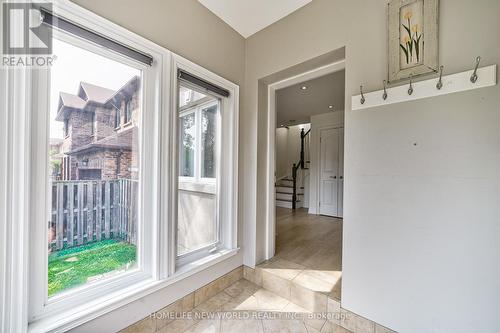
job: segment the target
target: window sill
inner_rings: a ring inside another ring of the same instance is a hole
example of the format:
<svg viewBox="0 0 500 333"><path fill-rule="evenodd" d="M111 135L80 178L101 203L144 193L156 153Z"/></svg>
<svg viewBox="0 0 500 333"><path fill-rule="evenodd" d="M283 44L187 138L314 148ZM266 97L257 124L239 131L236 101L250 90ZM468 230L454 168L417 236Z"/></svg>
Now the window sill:
<svg viewBox="0 0 500 333"><path fill-rule="evenodd" d="M94 300L93 301L60 313L36 321L29 324L28 329L28 333L57 332L62 332L67 331L121 307L173 284L183 279L200 272L235 255L239 252L239 248L228 250L222 250L209 256L183 266L177 270L175 274L163 280L156 280L150 279L130 286Z"/></svg>

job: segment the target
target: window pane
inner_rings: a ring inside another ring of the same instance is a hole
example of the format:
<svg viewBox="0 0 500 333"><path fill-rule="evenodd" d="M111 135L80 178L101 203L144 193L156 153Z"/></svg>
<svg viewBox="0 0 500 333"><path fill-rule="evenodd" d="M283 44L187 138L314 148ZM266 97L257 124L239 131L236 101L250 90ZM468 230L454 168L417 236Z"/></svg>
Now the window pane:
<svg viewBox="0 0 500 333"><path fill-rule="evenodd" d="M215 178L216 166L216 150L217 118L218 105L214 105L209 107L202 110L202 122L201 165L201 177L206 178Z"/></svg>
<svg viewBox="0 0 500 333"><path fill-rule="evenodd" d="M195 161L195 137L196 129L195 125L196 120L195 113L191 113L185 116L180 117L180 122L179 126L180 130L180 161L179 168L180 176L187 177L194 177L195 173L194 165Z"/></svg>
<svg viewBox="0 0 500 333"><path fill-rule="evenodd" d="M106 278L136 267L136 253L138 222L138 197L140 165L139 131L140 127L141 71L137 69L59 40L54 40L54 52L58 57L51 70L50 142L49 153L50 170L49 177L50 218L48 234L48 295L52 296L63 291L94 281ZM124 111L128 100L133 100L129 111L131 124L124 129L116 128L117 114Z"/></svg>
<svg viewBox="0 0 500 333"><path fill-rule="evenodd" d="M207 97L206 95L193 90L185 87L180 86L179 101L179 105L180 107L184 107L188 105L189 104L194 104L198 102Z"/></svg>
<svg viewBox="0 0 500 333"><path fill-rule="evenodd" d="M187 103L180 103L179 130L179 170L178 208L177 255L185 255L202 248L216 244L218 240L217 205L217 196L215 182L207 182L206 177L216 179L216 165L217 129L218 99L204 94L202 98L198 98L201 94L185 87L181 87L179 94L181 100L191 96ZM196 135L200 136L199 140Z"/></svg>

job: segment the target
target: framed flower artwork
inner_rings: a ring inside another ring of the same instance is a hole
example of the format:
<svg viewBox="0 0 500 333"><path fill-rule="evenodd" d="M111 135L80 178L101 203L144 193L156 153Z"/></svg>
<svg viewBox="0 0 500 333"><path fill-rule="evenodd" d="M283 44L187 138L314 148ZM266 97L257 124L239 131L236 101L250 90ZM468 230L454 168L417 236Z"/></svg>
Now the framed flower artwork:
<svg viewBox="0 0 500 333"><path fill-rule="evenodd" d="M389 82L396 82L414 76L437 72L439 67L438 50L439 0L390 0L389 4L388 15L389 41L388 45L389 49Z"/></svg>

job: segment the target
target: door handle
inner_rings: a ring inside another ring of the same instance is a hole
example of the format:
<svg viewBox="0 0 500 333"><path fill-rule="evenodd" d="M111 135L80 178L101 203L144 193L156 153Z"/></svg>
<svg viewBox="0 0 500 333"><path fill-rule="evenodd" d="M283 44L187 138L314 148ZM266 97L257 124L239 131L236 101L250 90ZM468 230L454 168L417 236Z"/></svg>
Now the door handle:
<svg viewBox="0 0 500 333"><path fill-rule="evenodd" d="M343 176L340 176L340 179L343 179Z"/></svg>
<svg viewBox="0 0 500 333"><path fill-rule="evenodd" d="M330 178L335 179L338 177L336 176L330 176Z"/></svg>

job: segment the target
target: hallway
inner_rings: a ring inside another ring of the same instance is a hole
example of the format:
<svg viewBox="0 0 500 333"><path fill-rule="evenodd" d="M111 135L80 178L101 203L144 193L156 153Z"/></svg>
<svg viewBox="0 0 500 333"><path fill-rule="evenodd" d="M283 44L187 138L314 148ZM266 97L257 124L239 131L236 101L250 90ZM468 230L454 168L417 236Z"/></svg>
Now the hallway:
<svg viewBox="0 0 500 333"><path fill-rule="evenodd" d="M307 209L299 209L295 211L277 206L276 211L277 235L275 257L259 266L268 273L275 274L307 289L324 294L333 299L340 300L341 294L342 254L342 220L325 216L311 215L307 213Z"/></svg>
<svg viewBox="0 0 500 333"><path fill-rule="evenodd" d="M276 245L276 256L283 259L298 263L310 269L318 270L341 271L342 247L342 219L307 214L307 209L298 209L294 212L290 209L278 207L276 209L277 234Z"/></svg>

